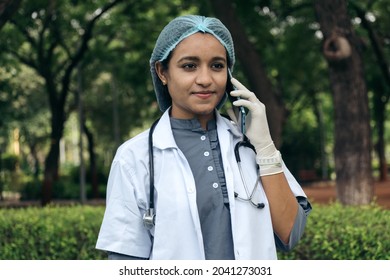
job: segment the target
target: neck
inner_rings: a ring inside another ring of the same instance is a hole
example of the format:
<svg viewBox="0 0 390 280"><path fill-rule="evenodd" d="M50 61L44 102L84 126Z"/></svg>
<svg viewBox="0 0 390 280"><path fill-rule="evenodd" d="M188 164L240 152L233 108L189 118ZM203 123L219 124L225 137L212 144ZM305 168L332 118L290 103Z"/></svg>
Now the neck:
<svg viewBox="0 0 390 280"><path fill-rule="evenodd" d="M191 116L187 116L179 115L172 111L172 108L170 112L169 112L171 117L178 119L188 120L189 119L194 119L196 118L199 122L202 128L202 129L207 130L207 123L211 120L215 118L215 112L213 112L209 114L204 114L206 115L200 114Z"/></svg>

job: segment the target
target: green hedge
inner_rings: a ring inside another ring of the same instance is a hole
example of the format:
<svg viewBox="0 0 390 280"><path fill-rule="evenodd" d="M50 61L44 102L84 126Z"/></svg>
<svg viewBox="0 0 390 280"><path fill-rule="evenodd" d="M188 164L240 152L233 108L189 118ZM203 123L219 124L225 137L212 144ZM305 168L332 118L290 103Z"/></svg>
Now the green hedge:
<svg viewBox="0 0 390 280"><path fill-rule="evenodd" d="M92 259L106 259L106 254L94 248L105 208L101 206L74 206L60 207L52 206L43 208L9 209L0 209L0 259L46 260L51 259L59 260ZM338 204L328 206L314 204L303 238L296 248L292 251L287 253L279 253L279 259L316 259L355 260L359 259L370 260L390 259L390 211L382 209L375 205L367 207L344 207Z"/></svg>
<svg viewBox="0 0 390 280"><path fill-rule="evenodd" d="M344 260L390 260L390 211L375 205L367 206L343 206L337 203L335 203L330 206L322 205L314 205L313 210L310 215L303 238L293 251L286 253L279 253L280 259Z"/></svg>
<svg viewBox="0 0 390 280"><path fill-rule="evenodd" d="M61 207L52 206L43 208L36 207L20 209L0 209L0 259L17 260L53 260L102 259L106 258L106 254L94 248L96 243L97 237L104 211L104 207L80 206L73 206Z"/></svg>

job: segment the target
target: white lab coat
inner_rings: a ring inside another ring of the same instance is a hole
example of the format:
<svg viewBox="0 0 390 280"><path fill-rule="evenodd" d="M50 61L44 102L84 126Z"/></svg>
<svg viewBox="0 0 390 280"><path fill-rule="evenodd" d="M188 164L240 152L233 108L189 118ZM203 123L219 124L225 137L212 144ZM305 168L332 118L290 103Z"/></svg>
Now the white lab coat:
<svg viewBox="0 0 390 280"><path fill-rule="evenodd" d="M148 207L149 195L149 185L148 130L127 141L119 148L113 161L108 181L106 210L104 216L96 247L98 249L134 256L153 259L183 259L192 260L205 258L201 229L196 200L196 187L190 167L183 153L178 149L173 136L167 110L158 123L153 134L155 182L155 201L156 223L154 228L149 232L143 225L142 217ZM217 114L217 128L229 198L234 249L236 259L276 259L277 257L268 201L261 185L257 189L254 200L265 203L264 209L257 209L248 202L238 201L234 196L234 190L243 196L245 192L234 153L234 144L241 139L241 135L234 124ZM258 175L255 165L255 155L250 149L240 148L243 170L249 189L252 190ZM284 171L293 192L296 196L306 196L297 182L284 165Z"/></svg>

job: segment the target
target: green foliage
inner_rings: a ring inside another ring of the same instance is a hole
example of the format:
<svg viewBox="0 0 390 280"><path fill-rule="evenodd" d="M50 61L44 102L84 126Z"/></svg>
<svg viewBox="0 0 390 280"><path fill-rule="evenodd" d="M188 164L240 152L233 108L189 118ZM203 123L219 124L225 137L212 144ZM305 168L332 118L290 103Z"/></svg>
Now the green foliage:
<svg viewBox="0 0 390 280"><path fill-rule="evenodd" d="M21 196L21 200L39 200L41 196L42 188L42 182L39 180L31 176L26 176L26 180L22 187L20 191Z"/></svg>
<svg viewBox="0 0 390 280"><path fill-rule="evenodd" d="M18 156L11 154L5 154L0 156L2 157L0 158L1 162L1 170L14 171L16 171L18 165L20 160Z"/></svg>
<svg viewBox="0 0 390 280"><path fill-rule="evenodd" d="M332 154L333 144L333 123L331 119L332 114L331 105L331 99L330 95L317 93L311 98L304 98L296 103L287 120L283 132L283 141L281 149L284 161L294 175L299 179L299 172L303 170L308 170L315 171L318 178L325 175L328 179L333 166L332 161L322 158L325 153L329 155L328 157ZM321 174L323 169L325 165L328 174Z"/></svg>
<svg viewBox="0 0 390 280"><path fill-rule="evenodd" d="M12 191L14 192L19 190L22 182L22 178L20 176L21 173L19 168L20 162L20 157L12 154L0 154L0 191Z"/></svg>
<svg viewBox="0 0 390 280"><path fill-rule="evenodd" d="M76 206L64 207L52 206L44 208L9 209L0 209L0 259L49 260L98 259L106 259L105 253L95 249L96 242L104 211L104 207ZM390 212L375 205L360 207L345 207L337 203L330 205L314 205L313 210L309 217L308 222L303 238L293 251L285 253L279 252L279 259L324 260L379 260L390 259L390 233L387 228L390 223Z"/></svg>
<svg viewBox="0 0 390 280"><path fill-rule="evenodd" d="M53 184L53 199L64 200L76 200L80 199L80 187L79 166L71 166L68 171L61 175L61 179ZM38 179L33 176L29 176L21 174L18 175L23 177L23 182L20 187L21 200L38 200L41 198L42 186L42 180ZM98 180L99 186L98 195L100 198L104 198L106 194L106 188L107 176L108 172L103 172L102 170L98 170ZM86 179L86 192L87 198L93 198L92 189L92 183L89 174L87 174Z"/></svg>
<svg viewBox="0 0 390 280"><path fill-rule="evenodd" d="M381 208L375 205L361 207L353 206L343 206L340 204L336 203L329 206L321 205L314 205L313 210L309 217L305 232L301 241L293 251L286 253L279 253L279 259L294 259L335 260L385 260L390 259L390 234L389 230L390 218L390 211Z"/></svg>
<svg viewBox="0 0 390 280"><path fill-rule="evenodd" d="M0 209L0 259L19 260L72 260L103 259L106 257L104 253L95 249L96 241L103 215L104 207L79 206L65 207L58 207L52 206L47 208L4 209Z"/></svg>

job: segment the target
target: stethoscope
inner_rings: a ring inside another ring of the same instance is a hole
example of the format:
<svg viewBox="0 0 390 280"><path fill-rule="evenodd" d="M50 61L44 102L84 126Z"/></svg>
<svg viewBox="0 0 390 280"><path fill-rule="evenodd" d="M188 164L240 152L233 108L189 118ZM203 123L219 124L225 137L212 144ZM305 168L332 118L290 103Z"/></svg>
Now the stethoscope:
<svg viewBox="0 0 390 280"><path fill-rule="evenodd" d="M156 216L154 212L154 163L153 142L153 133L156 126L159 120L158 118L152 125L149 132L148 139L148 146L149 166L149 170L150 174L149 179L150 188L149 199L149 208L148 208L143 216L143 221L144 225L148 230L152 229L155 224L155 216Z"/></svg>
<svg viewBox="0 0 390 280"><path fill-rule="evenodd" d="M253 201L253 197L260 179L260 176L257 176L257 179L253 188L252 187L252 192L249 192L249 191L244 175L243 177L243 172L241 163L241 159L239 151L240 147L247 147L251 149L256 153L254 146L251 144L249 140L245 134L243 134L243 140L238 142L235 146L234 150L236 162L237 162L241 179L243 183L243 185L247 195L247 198L241 198L237 192L234 192L234 194L235 198L242 201L246 201L250 202L251 205L257 208L261 209L265 207L265 203L258 203ZM256 168L259 168L258 164Z"/></svg>
<svg viewBox="0 0 390 280"><path fill-rule="evenodd" d="M235 198L239 200L248 202L256 208L261 209L265 207L265 204L256 202L253 201L253 197L256 190L256 186L258 185L260 176L258 176L255 184L251 193L249 190L242 170L240 152L240 147L246 147L252 149L256 153L254 146L250 142L245 134L246 114L244 107L239 107L240 123L241 132L243 133L243 139L236 144L234 149L235 157L237 163L239 168L239 172L246 192L247 198L240 197L238 193L234 192ZM150 231L154 226L156 217L154 203L154 174L153 133L157 124L159 120L158 118L152 125L149 132L148 140L148 144L149 168L150 173L149 180L150 187L149 202L149 206L144 215L143 216L143 223L146 228Z"/></svg>

